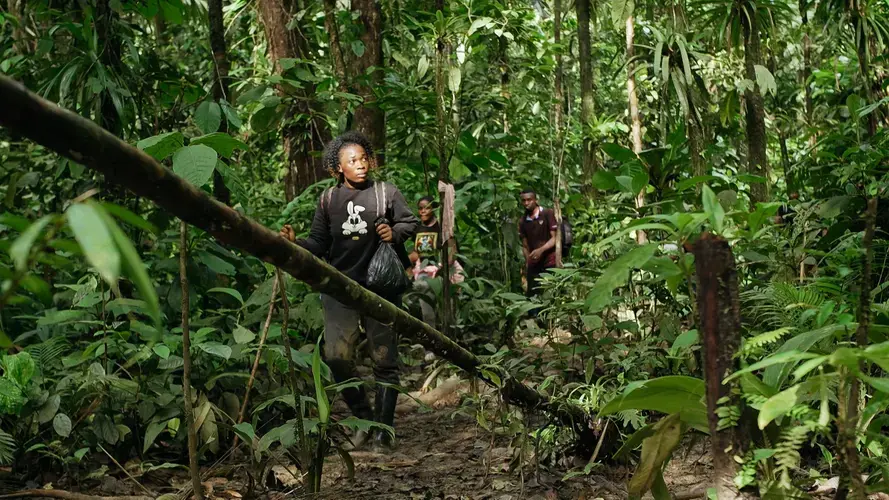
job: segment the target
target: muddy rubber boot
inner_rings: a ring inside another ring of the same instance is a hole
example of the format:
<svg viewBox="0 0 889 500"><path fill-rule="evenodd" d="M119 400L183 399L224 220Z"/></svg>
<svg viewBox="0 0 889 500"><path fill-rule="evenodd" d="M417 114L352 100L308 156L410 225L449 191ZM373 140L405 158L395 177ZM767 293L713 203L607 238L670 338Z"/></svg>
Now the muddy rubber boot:
<svg viewBox="0 0 889 500"><path fill-rule="evenodd" d="M375 404L375 421L379 423L394 427L394 416L398 395L398 391L389 387L378 387ZM381 429L374 429L373 434L373 451L380 453L390 453L394 448L394 441L393 437L388 431Z"/></svg>
<svg viewBox="0 0 889 500"><path fill-rule="evenodd" d="M341 391L341 395L354 416L357 418L365 420L372 420L374 415L364 386L346 388ZM327 363L337 383L357 377L354 373L354 366L352 362L339 359L327 361ZM347 451L352 451L360 449L366 444L370 437L368 433L364 431L357 431L350 439L351 443L347 442L342 447Z"/></svg>

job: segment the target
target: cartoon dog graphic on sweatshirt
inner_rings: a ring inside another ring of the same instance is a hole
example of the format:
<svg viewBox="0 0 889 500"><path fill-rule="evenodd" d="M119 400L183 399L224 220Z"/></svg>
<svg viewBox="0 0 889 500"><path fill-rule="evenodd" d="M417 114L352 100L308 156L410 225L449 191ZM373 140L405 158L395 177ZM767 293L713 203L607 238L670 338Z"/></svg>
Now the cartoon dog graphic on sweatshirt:
<svg viewBox="0 0 889 500"><path fill-rule="evenodd" d="M348 236L354 233L360 234L362 235L367 233L367 222L362 219L359 214L365 210L365 207L359 205L355 205L352 201L348 201L347 210L349 215L346 221L342 225L344 235Z"/></svg>

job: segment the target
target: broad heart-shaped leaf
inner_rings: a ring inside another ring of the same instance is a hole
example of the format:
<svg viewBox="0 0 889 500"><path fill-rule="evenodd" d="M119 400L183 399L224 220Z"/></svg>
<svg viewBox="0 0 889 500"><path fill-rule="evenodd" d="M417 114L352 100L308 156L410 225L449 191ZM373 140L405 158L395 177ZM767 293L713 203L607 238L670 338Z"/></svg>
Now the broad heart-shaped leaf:
<svg viewBox="0 0 889 500"><path fill-rule="evenodd" d="M251 423L243 422L233 426L233 429L245 442L252 443L255 438L255 431Z"/></svg>
<svg viewBox="0 0 889 500"><path fill-rule="evenodd" d="M215 150L219 155L230 159L236 149L245 150L248 148L247 144L228 134L220 132L216 132L195 138L190 141L190 145L198 145L203 144L208 146Z"/></svg>
<svg viewBox="0 0 889 500"><path fill-rule="evenodd" d="M366 50L364 43L359 40L354 40L351 44L351 48L353 53L359 58L363 56Z"/></svg>
<svg viewBox="0 0 889 500"><path fill-rule="evenodd" d="M175 153L173 157L173 171L178 175L194 185L200 187L207 183L211 177L217 161L217 153L211 147L204 145L193 145L182 148Z"/></svg>
<svg viewBox="0 0 889 500"><path fill-rule="evenodd" d="M240 325L236 325L233 334L234 339L237 344L246 344L252 341L256 338L256 334Z"/></svg>
<svg viewBox="0 0 889 500"><path fill-rule="evenodd" d="M586 298L589 313L597 313L611 302L613 290L626 283L628 272L632 269L638 268L647 263L657 249L654 243L634 248L614 261L603 273L596 282Z"/></svg>
<svg viewBox="0 0 889 500"><path fill-rule="evenodd" d="M424 53L421 57L418 63L417 70L417 76L418 80L422 79L425 75L428 70L430 65L427 57Z"/></svg>
<svg viewBox="0 0 889 500"><path fill-rule="evenodd" d="M44 216L36 221L25 229L15 241L9 246L9 253L15 265L16 270L21 271L25 270L30 252L35 242L40 235L51 220L51 216Z"/></svg>
<svg viewBox="0 0 889 500"><path fill-rule="evenodd" d="M633 15L634 7L634 0L613 0L611 17L615 28L619 30L624 28L627 19Z"/></svg>
<svg viewBox="0 0 889 500"><path fill-rule="evenodd" d="M70 206L66 213L69 224L89 263L98 270L103 279L110 284L115 284L120 274L121 260L120 253L97 205L90 203L75 203Z"/></svg>
<svg viewBox="0 0 889 500"><path fill-rule="evenodd" d="M592 181L593 186L600 190L608 191L617 189L619 186L618 182L614 173L600 169L595 172Z"/></svg>
<svg viewBox="0 0 889 500"><path fill-rule="evenodd" d="M627 487L629 495L641 495L649 490L662 468L664 463L678 444L682 435L682 421L679 414L671 414L654 425L654 434L643 441L642 450L640 461L632 478L629 482Z"/></svg>
<svg viewBox="0 0 889 500"><path fill-rule="evenodd" d="M705 391L704 380L685 376L666 376L650 380L631 383L623 393L613 399L600 411L600 415L608 415L630 409L655 411L668 414L679 414L682 421L695 429L705 433L709 433L706 405L704 401Z"/></svg>
<svg viewBox="0 0 889 500"><path fill-rule="evenodd" d="M200 130L205 134L209 134L217 131L221 124L222 112L220 107L217 103L209 101L203 101L198 107L194 115L195 122Z"/></svg>
<svg viewBox="0 0 889 500"><path fill-rule="evenodd" d="M14 381L21 387L25 388L31 380L36 370L36 365L29 352L24 351L13 355L4 355L2 358L2 363L4 370L4 377Z"/></svg>
<svg viewBox="0 0 889 500"><path fill-rule="evenodd" d="M72 428L72 423L70 419L65 413L60 413L55 415L53 419L53 428L57 434L63 437L67 437L70 435Z"/></svg>
<svg viewBox="0 0 889 500"><path fill-rule="evenodd" d="M127 236L120 228L109 214L101 209L96 210L104 220L106 226L110 232L123 260L123 269L126 275L135 285L143 301L147 304L149 313L154 321L156 333L161 331L161 316L159 302L156 290L140 257L135 247Z"/></svg>
<svg viewBox="0 0 889 500"><path fill-rule="evenodd" d="M162 161L179 149L184 145L184 136L179 132L171 132L147 138L137 142L136 146L157 161Z"/></svg>
<svg viewBox="0 0 889 500"><path fill-rule="evenodd" d="M216 342L207 342L199 345L198 347L205 352L222 358L227 360L231 357L232 353L232 347Z"/></svg>
<svg viewBox="0 0 889 500"><path fill-rule="evenodd" d="M329 420L330 411L328 398L321 375L321 354L320 356L321 347L320 343L321 337L319 339L315 346L312 362L312 372L316 395L316 399L319 415L319 420L322 424L326 424Z"/></svg>

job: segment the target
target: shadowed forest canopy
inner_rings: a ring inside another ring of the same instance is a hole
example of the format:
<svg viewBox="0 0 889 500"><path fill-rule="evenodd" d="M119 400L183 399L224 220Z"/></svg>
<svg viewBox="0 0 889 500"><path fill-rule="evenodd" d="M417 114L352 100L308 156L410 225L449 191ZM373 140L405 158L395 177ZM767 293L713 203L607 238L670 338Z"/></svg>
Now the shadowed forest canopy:
<svg viewBox="0 0 889 500"><path fill-rule="evenodd" d="M0 106L0 496L107 496L229 498L322 493L333 498L580 498L789 498L801 495L861 498L889 491L886 430L889 420L889 4L886 0L715 0L652 2L628 0L417 0L4 0L0 13L0 91L16 98ZM432 196L437 218L445 223L452 188L455 245L441 245L442 272L407 291L402 314L274 234L286 223L305 238L323 192L337 182L322 160L325 145L348 130L362 133L374 148L372 177L396 185L416 214L421 197ZM392 323L401 334L395 454L348 450L359 431L392 432L394 427L351 416L339 396L363 384L371 394L385 388L373 382L374 347L363 342L355 352L362 380L335 380L324 356L322 290ZM535 293L519 227L527 216L519 193L532 189L557 228L552 262ZM22 92L13 82L101 127L124 143Z"/></svg>

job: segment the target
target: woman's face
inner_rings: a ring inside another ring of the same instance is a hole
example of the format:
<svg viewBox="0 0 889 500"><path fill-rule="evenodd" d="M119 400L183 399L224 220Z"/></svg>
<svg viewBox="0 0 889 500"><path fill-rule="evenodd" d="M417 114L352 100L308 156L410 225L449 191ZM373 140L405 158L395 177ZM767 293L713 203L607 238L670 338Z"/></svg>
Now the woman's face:
<svg viewBox="0 0 889 500"><path fill-rule="evenodd" d="M362 185L366 182L369 169L369 159L364 148L356 144L349 144L340 149L339 154L339 167L344 176L344 181L348 186L353 187Z"/></svg>
<svg viewBox="0 0 889 500"><path fill-rule="evenodd" d="M418 210L420 218L423 223L428 223L434 220L434 212L433 207L431 202L426 200L421 200L418 205Z"/></svg>

